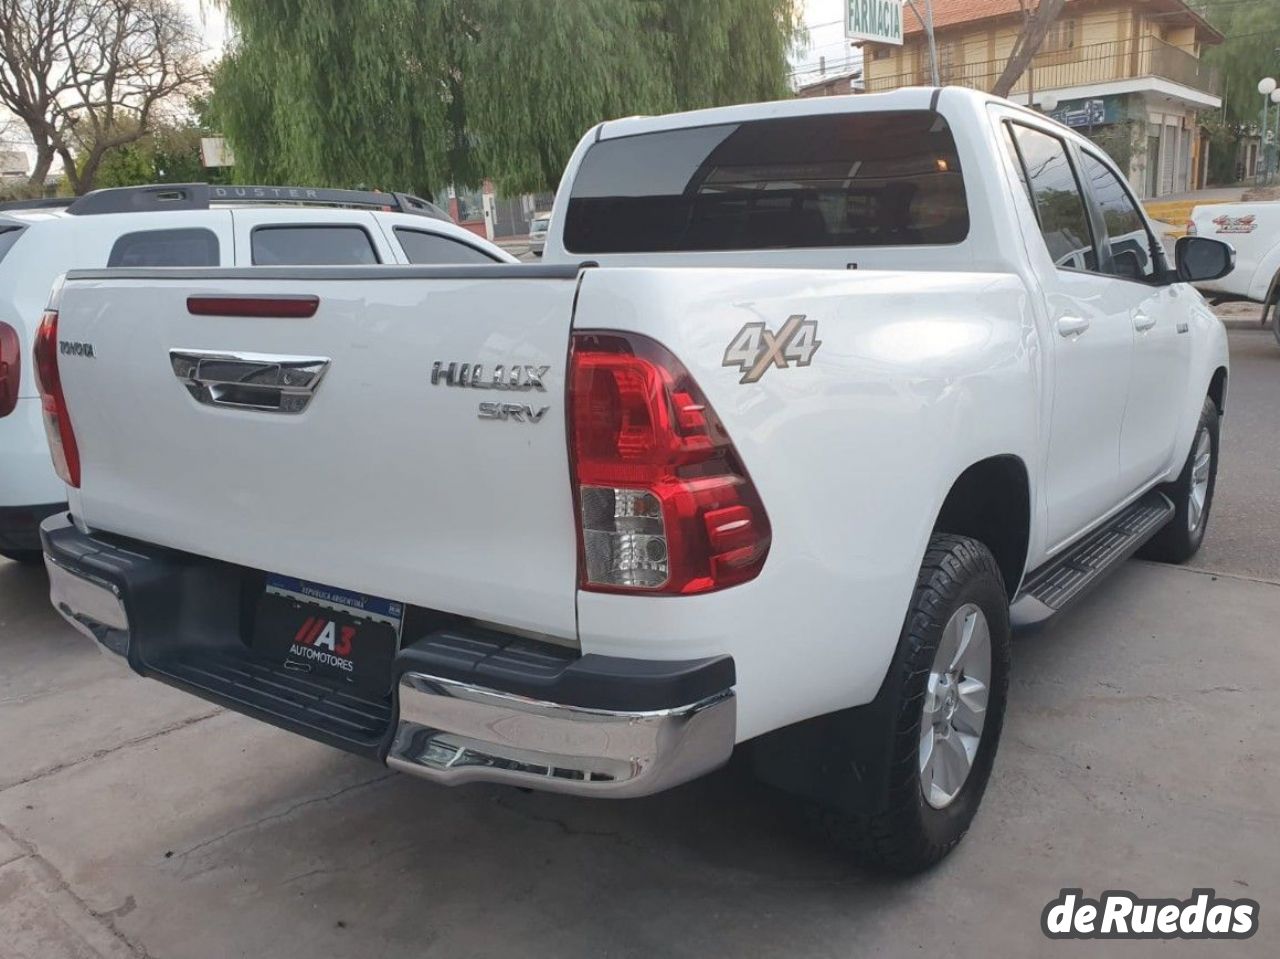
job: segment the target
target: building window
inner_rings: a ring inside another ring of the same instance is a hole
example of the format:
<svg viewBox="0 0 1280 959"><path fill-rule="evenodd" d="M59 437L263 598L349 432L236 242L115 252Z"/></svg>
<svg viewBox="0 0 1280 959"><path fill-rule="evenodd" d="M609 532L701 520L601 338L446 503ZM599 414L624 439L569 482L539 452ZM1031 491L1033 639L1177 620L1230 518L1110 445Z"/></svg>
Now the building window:
<svg viewBox="0 0 1280 959"><path fill-rule="evenodd" d="M1061 52L1073 49L1076 45L1076 20L1072 19L1057 20L1049 29L1042 46L1042 52L1051 53Z"/></svg>

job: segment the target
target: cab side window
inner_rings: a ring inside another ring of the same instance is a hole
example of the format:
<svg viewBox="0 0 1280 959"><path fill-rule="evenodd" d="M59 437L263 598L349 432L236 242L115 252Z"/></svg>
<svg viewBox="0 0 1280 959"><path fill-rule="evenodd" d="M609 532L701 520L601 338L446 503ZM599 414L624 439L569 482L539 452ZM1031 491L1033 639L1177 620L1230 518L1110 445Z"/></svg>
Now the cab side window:
<svg viewBox="0 0 1280 959"><path fill-rule="evenodd" d="M253 265L276 266L343 265L375 265L380 261L369 234L360 226L336 225L258 226L252 232L252 261Z"/></svg>
<svg viewBox="0 0 1280 959"><path fill-rule="evenodd" d="M395 228L395 234L409 262L416 265L494 264L497 260L474 247L441 235L405 228Z"/></svg>
<svg viewBox="0 0 1280 959"><path fill-rule="evenodd" d="M1096 271L1098 262L1084 200L1069 159L1065 143L1056 137L1016 123L1007 123L1006 129L1012 138L1010 146L1017 157L1023 185L1027 189L1040 226L1041 232L1053 261L1058 268Z"/></svg>
<svg viewBox="0 0 1280 959"><path fill-rule="evenodd" d="M1101 160L1082 150L1082 172L1103 215L1112 264L1111 273L1124 278L1148 282L1154 281L1158 272L1153 238L1128 191L1113 172Z"/></svg>
<svg viewBox="0 0 1280 959"><path fill-rule="evenodd" d="M192 228L133 232L120 236L110 250L107 267L142 267L219 266L219 241L215 234L207 229Z"/></svg>

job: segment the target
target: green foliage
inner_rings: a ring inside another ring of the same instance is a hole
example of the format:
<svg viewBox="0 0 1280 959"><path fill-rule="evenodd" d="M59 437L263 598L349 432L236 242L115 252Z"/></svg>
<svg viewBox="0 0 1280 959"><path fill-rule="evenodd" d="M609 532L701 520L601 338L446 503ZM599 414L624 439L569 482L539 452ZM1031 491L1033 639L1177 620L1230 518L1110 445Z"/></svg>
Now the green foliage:
<svg viewBox="0 0 1280 959"><path fill-rule="evenodd" d="M1227 37L1226 41L1218 46L1204 48L1203 59L1222 70L1225 82L1223 119L1238 130L1255 129L1259 123L1263 99L1257 90L1257 82L1267 75L1280 79L1280 55L1274 51L1280 46L1280 22L1274 0L1203 0L1202 7L1207 20Z"/></svg>
<svg viewBox="0 0 1280 959"><path fill-rule="evenodd" d="M786 96L787 52L797 33L793 0L362 0L224 0L240 40L216 72L211 115L236 152L239 180L411 189L426 195L450 182L474 187L487 175L507 193L553 189L573 147L584 132L601 119Z"/></svg>
<svg viewBox="0 0 1280 959"><path fill-rule="evenodd" d="M110 149L103 157L96 178L95 187L111 187L161 183L225 182L221 172L204 168L200 155L200 137L209 134L196 123L161 127L126 145Z"/></svg>
<svg viewBox="0 0 1280 959"><path fill-rule="evenodd" d="M139 140L127 145L109 150L103 157L96 179L95 186L102 188L137 185L151 183L154 178L154 164L152 152L146 140ZM83 156L77 160L83 165Z"/></svg>

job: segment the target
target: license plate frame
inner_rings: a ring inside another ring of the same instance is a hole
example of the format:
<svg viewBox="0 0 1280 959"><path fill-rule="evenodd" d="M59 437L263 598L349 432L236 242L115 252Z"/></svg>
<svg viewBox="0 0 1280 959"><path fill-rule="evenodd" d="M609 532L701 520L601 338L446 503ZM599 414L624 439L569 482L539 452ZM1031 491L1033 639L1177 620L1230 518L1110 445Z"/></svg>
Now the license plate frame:
<svg viewBox="0 0 1280 959"><path fill-rule="evenodd" d="M252 644L255 651L289 670L331 683L364 697L381 697L390 691L392 662L400 646L403 633L404 608L403 603L355 591L276 574L268 574L255 617Z"/></svg>

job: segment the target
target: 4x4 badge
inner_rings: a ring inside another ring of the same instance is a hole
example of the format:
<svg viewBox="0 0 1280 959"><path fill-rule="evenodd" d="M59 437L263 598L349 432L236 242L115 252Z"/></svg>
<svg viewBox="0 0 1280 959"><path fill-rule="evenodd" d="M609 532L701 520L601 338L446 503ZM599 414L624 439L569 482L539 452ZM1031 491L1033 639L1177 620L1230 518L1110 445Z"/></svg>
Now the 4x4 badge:
<svg viewBox="0 0 1280 959"><path fill-rule="evenodd" d="M745 384L757 382L770 367L788 369L792 362L799 367L808 366L821 343L817 338L817 321L810 321L802 314L794 314L787 319L780 330L774 335L763 322L746 323L738 332L726 349L722 365L726 367L737 367L744 372L739 382Z"/></svg>

